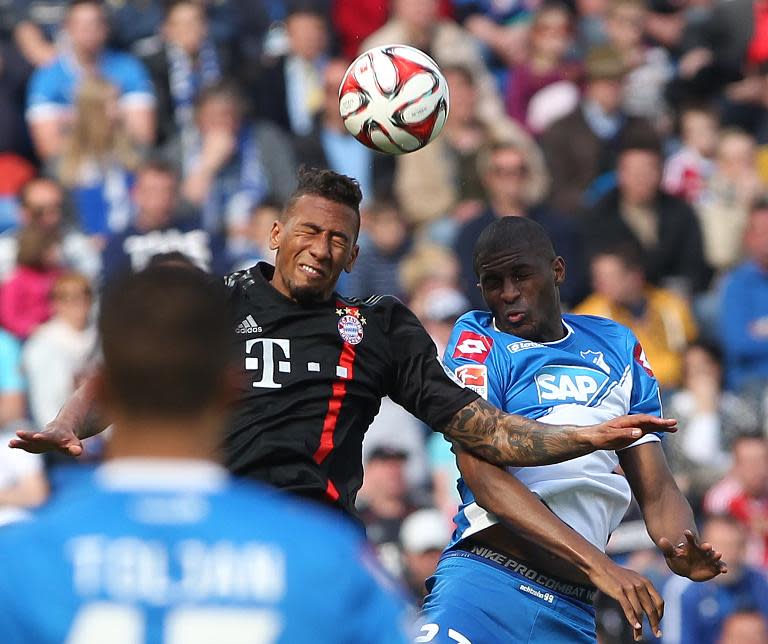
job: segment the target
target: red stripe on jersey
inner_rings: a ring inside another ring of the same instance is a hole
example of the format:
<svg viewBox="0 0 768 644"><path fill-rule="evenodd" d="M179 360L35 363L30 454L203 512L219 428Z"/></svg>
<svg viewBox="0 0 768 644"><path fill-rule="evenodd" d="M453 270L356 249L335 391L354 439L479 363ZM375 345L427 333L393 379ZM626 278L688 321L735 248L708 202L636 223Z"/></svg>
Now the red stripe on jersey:
<svg viewBox="0 0 768 644"><path fill-rule="evenodd" d="M332 386L332 392L324 422L319 445L313 457L316 463L322 464L334 447L334 435L343 400L346 395L347 389L346 381L352 379L356 349L356 345L344 342L338 365L339 369L345 372ZM357 309L351 309L353 316Z"/></svg>
<svg viewBox="0 0 768 644"><path fill-rule="evenodd" d="M337 489L333 483L329 478L325 493L332 501L336 501L340 499L340 494Z"/></svg>

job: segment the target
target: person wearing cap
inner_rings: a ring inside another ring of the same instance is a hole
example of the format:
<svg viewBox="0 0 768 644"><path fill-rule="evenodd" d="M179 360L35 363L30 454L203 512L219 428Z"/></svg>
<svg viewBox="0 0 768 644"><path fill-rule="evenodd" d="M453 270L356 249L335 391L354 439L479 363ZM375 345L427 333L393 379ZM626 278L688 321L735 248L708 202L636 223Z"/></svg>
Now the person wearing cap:
<svg viewBox="0 0 768 644"><path fill-rule="evenodd" d="M425 582L434 572L443 550L450 540L452 523L448 521L441 511L435 508L422 508L412 513L403 521L400 531L400 542L402 554L402 577L408 588L420 606L427 593Z"/></svg>
<svg viewBox="0 0 768 644"><path fill-rule="evenodd" d="M624 79L627 71L619 52L609 46L600 46L589 49L585 61L586 82L582 100L572 112L555 122L542 134L541 144L551 177L551 206L566 214L577 215L583 211L588 201L595 199L587 193L599 192L603 182L611 186L610 177L616 163L616 144L629 132L653 132L651 124L645 119L627 116L621 109Z"/></svg>

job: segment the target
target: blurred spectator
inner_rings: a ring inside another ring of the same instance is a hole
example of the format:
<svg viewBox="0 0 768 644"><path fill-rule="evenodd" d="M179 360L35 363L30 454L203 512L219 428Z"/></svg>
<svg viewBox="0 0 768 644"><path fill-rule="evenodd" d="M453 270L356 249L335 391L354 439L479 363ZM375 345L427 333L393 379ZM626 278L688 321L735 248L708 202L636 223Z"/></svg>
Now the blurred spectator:
<svg viewBox="0 0 768 644"><path fill-rule="evenodd" d="M375 545L382 564L394 575L399 576L401 571L399 536L401 525L405 518L416 509L409 497L409 492L405 473L406 451L398 445L387 446L378 444L368 455L365 465L365 478L357 499L357 507L360 518L365 525L368 538Z"/></svg>
<svg viewBox="0 0 768 644"><path fill-rule="evenodd" d="M7 446L8 441L15 435L11 432L0 431L0 528L4 525L31 517L28 510L42 504L48 496L48 486L45 475L42 455L12 450Z"/></svg>
<svg viewBox="0 0 768 644"><path fill-rule="evenodd" d="M20 207L18 196L23 186L37 175L37 170L29 161L13 153L0 153L0 235L14 231L18 228L21 218Z"/></svg>
<svg viewBox="0 0 768 644"><path fill-rule="evenodd" d="M416 245L401 262L400 271L400 282L406 294L406 300L413 313L420 319L426 318L425 300L424 296L436 288L441 287L458 288L460 267L456 256L452 251L440 245L422 242Z"/></svg>
<svg viewBox="0 0 768 644"><path fill-rule="evenodd" d="M378 0L333 0L332 5L332 15L334 31L340 42L341 52L344 57L351 59L357 56L362 41L386 23L389 12L389 3Z"/></svg>
<svg viewBox="0 0 768 644"><path fill-rule="evenodd" d="M0 234L0 281L6 278L15 267L18 250L18 233L31 225L59 233L64 264L95 278L100 269L100 243L83 234L66 219L64 209L64 190L55 180L45 177L37 177L29 180L19 189L18 228Z"/></svg>
<svg viewBox="0 0 768 644"><path fill-rule="evenodd" d="M724 621L717 644L763 644L768 641L768 618L758 611L748 609L731 613Z"/></svg>
<svg viewBox="0 0 768 644"><path fill-rule="evenodd" d="M196 131L191 154L187 156L177 144L174 156L184 169L182 195L193 205L201 209L204 227L215 233L222 233L232 226L242 226L252 206L271 194L283 202L289 196L295 185L295 165L290 140L274 124L267 122L251 123L245 120L243 99L236 86L226 81L209 86L199 93L196 111Z"/></svg>
<svg viewBox="0 0 768 644"><path fill-rule="evenodd" d="M655 138L627 139L618 157L617 172L617 188L609 192L584 219L584 231L585 239L592 252L601 247L631 243L642 248L646 277L651 283L671 286L685 294L698 293L707 287L711 272L705 260L699 223L692 209L683 201L661 191L661 154Z"/></svg>
<svg viewBox="0 0 768 644"><path fill-rule="evenodd" d="M25 413L25 385L21 371L21 361L20 342L9 333L0 328L0 526L26 517L25 508L38 505L44 501L47 494L47 487L43 470L43 456L12 450L7 446L16 429L28 429Z"/></svg>
<svg viewBox="0 0 768 644"><path fill-rule="evenodd" d="M651 286L647 283L640 254L635 247L630 245L606 249L595 254L590 262L592 279L593 293L574 309L574 313L600 316L612 319L630 328L642 346L661 388L674 389L681 384L683 372L683 356L686 346L697 336L697 330L690 307L684 299L672 291Z"/></svg>
<svg viewBox="0 0 768 644"><path fill-rule="evenodd" d="M34 160L34 154L31 142L24 118L24 105L27 80L32 69L19 53L17 49L9 43L0 40L0 150L6 153L14 153L30 160Z"/></svg>
<svg viewBox="0 0 768 644"><path fill-rule="evenodd" d="M659 127L663 127L662 118L666 116L667 106L664 97L664 88L675 72L667 50L660 46L649 46L644 38L649 14L649 10L644 0L618 0L610 5L605 22L608 43L615 48L628 72L624 82L623 101L624 112L632 116L648 118Z"/></svg>
<svg viewBox="0 0 768 644"><path fill-rule="evenodd" d="M269 248L269 236L274 222L278 220L283 209L279 202L267 198L252 207L248 219L244 226L230 228L227 241L228 252L233 262L232 270L240 270L248 268L260 261L264 261L274 264L275 251Z"/></svg>
<svg viewBox="0 0 768 644"><path fill-rule="evenodd" d="M327 17L317 5L311 2L299 2L290 8L285 21L289 50L286 55L267 60L259 75L254 94L254 104L257 117L270 121L286 131L298 135L307 135L311 131L315 117L323 107L323 72L327 62L330 33Z"/></svg>
<svg viewBox="0 0 768 644"><path fill-rule="evenodd" d="M13 35L14 41L19 51L30 64L36 67L43 67L52 63L57 55L56 43L60 28L64 20L70 0L32 0L25 2L15 1L11 3L15 11Z"/></svg>
<svg viewBox="0 0 768 644"><path fill-rule="evenodd" d="M194 130L194 105L200 91L220 80L229 63L223 51L215 46L209 36L205 5L197 0L173 0L167 4L161 32L161 41L157 51L143 59L151 77L157 98L158 131L157 139L162 145L179 133L184 152L188 151L184 145Z"/></svg>
<svg viewBox="0 0 768 644"><path fill-rule="evenodd" d="M323 73L323 107L314 120L312 130L304 136L294 136L295 155L302 163L312 167L329 168L358 180L363 194L363 203L378 198L387 198L391 193L392 176L395 163L391 155L376 154L369 148L362 145L350 135L344 126L339 110L339 87L348 66L346 62L340 59L332 59L327 64Z"/></svg>
<svg viewBox="0 0 768 644"><path fill-rule="evenodd" d="M665 163L662 184L665 191L672 195L683 199L690 204L696 204L701 198L706 184L714 171L714 158L718 142L718 116L712 108L695 106L682 109L678 118L682 147L670 156Z"/></svg>
<svg viewBox="0 0 768 644"><path fill-rule="evenodd" d="M122 231L130 222L130 205L129 194L133 179L133 174L140 161L140 152L130 139L119 108L118 90L113 84L99 78L90 78L81 83L78 89L73 127L64 139L61 156L56 162L56 175L64 187L68 189L79 217L79 228L88 235L105 235Z"/></svg>
<svg viewBox="0 0 768 644"><path fill-rule="evenodd" d="M424 508L411 513L403 522L400 531L400 541L402 546L403 562L403 578L419 608L427 593L425 582L434 573L443 550L448 545L451 535L450 525L440 511L434 508Z"/></svg>
<svg viewBox="0 0 768 644"><path fill-rule="evenodd" d="M379 411L366 433L363 445L363 457L366 462L369 456L382 448L386 449L395 446L404 453L404 475L410 502L415 505L422 505L431 501L429 493L430 479L425 444L425 436L430 431L423 423L389 398L385 397L382 401Z"/></svg>
<svg viewBox="0 0 768 644"><path fill-rule="evenodd" d="M506 108L509 115L518 122L531 129L528 119L528 110L531 99L544 88L554 83L562 81L577 81L581 70L577 65L565 58L571 44L573 17L568 6L556 0L547 0L534 14L528 37L527 54L524 61L514 67L507 85L506 100Z"/></svg>
<svg viewBox="0 0 768 644"><path fill-rule="evenodd" d="M620 140L629 134L651 132L651 125L645 120L626 116L621 109L623 82L626 70L619 54L610 46L590 49L585 60L586 84L582 101L571 113L551 125L541 136L541 145L551 176L551 200L553 207L568 215L580 213L590 201L594 201L611 186Z"/></svg>
<svg viewBox="0 0 768 644"><path fill-rule="evenodd" d="M705 522L702 532L702 540L717 545L728 565L728 573L706 583L674 584L682 589L681 596L667 599L663 643L668 644L716 644L726 619L731 613L756 610L768 618L768 581L759 571L747 565L744 558L745 537L743 528L734 520L725 516L712 516Z"/></svg>
<svg viewBox="0 0 768 644"><path fill-rule="evenodd" d="M449 85L451 101L450 115L440 136L423 149L396 158L395 192L408 222L416 225L434 223L436 227L430 228L429 235L441 243L452 244L456 226L477 215L483 208L484 188L477 169L477 157L481 149L493 139L513 139L534 149L532 143L521 127L509 118L501 116L492 123L483 122L479 115L480 102L474 76L467 66L459 64L441 68ZM543 160L537 148L533 161L543 170ZM450 218L438 219L448 214ZM543 171L538 174L545 176Z"/></svg>
<svg viewBox="0 0 768 644"><path fill-rule="evenodd" d="M49 319L52 313L50 302L50 294L52 286L61 271L60 237L57 231L35 226L29 226L20 232L18 238L17 265L0 288L0 324L20 339L25 339L42 323Z"/></svg>
<svg viewBox="0 0 768 644"><path fill-rule="evenodd" d="M512 142L494 143L478 157L478 170L486 190L487 206L479 216L467 222L459 229L454 247L461 266L462 289L475 309L485 310L486 306L478 287L473 260L474 245L481 231L497 218L507 216L527 216L541 224L551 237L556 252L564 258L569 268L568 285L561 288L561 297L564 303L573 304L585 293L584 273L577 230L571 221L537 203L542 194L535 191L542 187L542 179L535 174L537 169L526 149Z"/></svg>
<svg viewBox="0 0 768 644"><path fill-rule="evenodd" d="M78 86L85 77L102 76L120 89L120 107L124 112L126 127L130 137L137 143L149 146L155 139L155 107L151 83L144 68L138 60L128 54L105 49L108 31L104 8L97 0L73 0L68 7L63 28L64 34L55 59L49 64L36 70L29 83L26 115L37 154L45 161L61 152L65 132L70 122L71 112Z"/></svg>
<svg viewBox="0 0 768 644"><path fill-rule="evenodd" d="M494 80L478 52L475 39L467 32L451 20L439 18L439 0L391 0L391 17L385 25L370 36L362 43L361 51L366 51L372 47L400 43L413 46L429 54L442 67L454 65L463 65L470 69L476 83L478 94L477 115L482 122L489 125L504 115L504 108Z"/></svg>
<svg viewBox="0 0 768 644"><path fill-rule="evenodd" d="M717 346L702 342L693 342L685 351L683 363L683 379L680 390L672 394L665 403L665 414L678 419L679 430L674 440L665 442L665 448L672 471L676 474L679 485L685 484L686 492L693 500L700 499L708 488L725 474L731 460L731 448L735 438L753 430L758 426L758 418L755 408L731 392L723 391L722 355Z"/></svg>
<svg viewBox="0 0 768 644"><path fill-rule="evenodd" d="M59 276L53 285L51 297L54 317L38 327L23 347L22 362L27 382L31 416L36 428L41 429L56 416L58 412L75 390L78 376L83 372L87 360L95 348L96 337L94 328L89 324L92 305L91 285L85 276L74 272L66 272Z"/></svg>
<svg viewBox="0 0 768 644"><path fill-rule="evenodd" d="M226 270L223 239L201 228L196 217L180 216L177 198L179 183L173 167L161 161L151 160L139 167L132 192L135 214L132 224L122 232L109 238L102 257L104 279L108 279L127 270L142 270L154 255L178 251L185 255L201 268L219 274Z"/></svg>
<svg viewBox="0 0 768 644"><path fill-rule="evenodd" d="M388 294L403 298L403 291L398 278L399 265L411 246L407 228L401 213L393 202L374 202L365 207L361 218L360 253L354 269L345 279L344 293L356 297L367 297L373 294Z"/></svg>
<svg viewBox="0 0 768 644"><path fill-rule="evenodd" d="M746 261L726 275L724 279L720 315L720 333L725 355L726 381L729 387L738 391L747 391L761 398L768 383L768 200L760 199L752 207L744 237L744 244L746 251Z"/></svg>
<svg viewBox="0 0 768 644"><path fill-rule="evenodd" d="M482 43L488 51L486 58L493 69L514 65L521 62L525 56L525 42L528 31L530 12L538 4L529 0L509 0L505 2L494 0L454 0L456 17L469 32Z"/></svg>
<svg viewBox="0 0 768 644"><path fill-rule="evenodd" d="M696 208L702 231L705 255L710 265L719 270L726 270L743 258L742 243L744 232L752 203L765 187L758 174L755 139L740 130L728 129L720 133L714 170L706 184Z"/></svg>
<svg viewBox="0 0 768 644"><path fill-rule="evenodd" d="M768 567L768 443L764 437L752 434L739 437L733 443L733 463L730 473L710 489L704 499L704 510L710 513L727 513L735 518L745 526L747 538L746 560L755 566Z"/></svg>

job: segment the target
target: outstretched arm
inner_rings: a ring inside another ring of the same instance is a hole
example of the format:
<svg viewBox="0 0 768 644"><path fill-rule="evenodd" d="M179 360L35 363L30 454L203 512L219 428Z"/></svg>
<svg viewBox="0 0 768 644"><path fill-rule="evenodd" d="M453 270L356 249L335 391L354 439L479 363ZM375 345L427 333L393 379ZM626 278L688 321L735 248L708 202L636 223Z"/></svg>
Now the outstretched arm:
<svg viewBox="0 0 768 644"><path fill-rule="evenodd" d="M620 463L641 509L649 535L664 553L669 568L677 574L698 581L705 581L727 571L726 563L721 560L722 555L713 548L711 544L699 542L692 511L688 502L680 491L669 469L660 442L650 442L619 452Z"/></svg>
<svg viewBox="0 0 768 644"><path fill-rule="evenodd" d="M602 424L589 426L553 425L541 423L518 415L504 413L483 399L479 398L458 411L441 431L447 438L464 449L495 465L510 466L531 466L557 463L568 460L599 450L614 450L626 447L647 433L663 431L676 431L676 421L643 414L624 416Z"/></svg>
<svg viewBox="0 0 768 644"><path fill-rule="evenodd" d="M95 418L94 403L96 395L96 374L92 372L84 378L83 382L61 409L54 420L47 424L41 432L17 430L16 437L9 442L9 446L33 453L41 453L51 451L58 451L71 456L80 456L83 451L82 440L103 431L107 425L103 420Z"/></svg>
<svg viewBox="0 0 768 644"><path fill-rule="evenodd" d="M619 603L637 639L642 635L642 625L643 613L647 616L654 633L661 635L659 625L663 614L664 602L650 581L637 573L619 566L556 516L518 479L504 470L460 450L456 450L458 463L463 479L472 491L476 501L481 507L492 513L505 525L521 536L573 565L586 575L596 587Z"/></svg>

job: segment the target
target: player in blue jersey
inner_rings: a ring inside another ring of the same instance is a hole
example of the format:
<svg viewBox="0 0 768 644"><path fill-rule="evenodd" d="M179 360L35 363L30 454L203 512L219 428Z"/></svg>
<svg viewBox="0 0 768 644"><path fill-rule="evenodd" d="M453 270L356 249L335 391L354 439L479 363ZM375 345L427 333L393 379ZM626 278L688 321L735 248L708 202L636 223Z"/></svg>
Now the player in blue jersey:
<svg viewBox="0 0 768 644"><path fill-rule="evenodd" d="M640 575L611 564L602 552L611 532L618 526L634 492L650 535L662 550L672 571L695 580L709 579L727 570L720 554L709 544L699 543L691 509L677 487L665 461L659 437L649 434L622 451L599 451L561 464L501 470L459 451L461 501L454 536L427 588L431 591L424 603L425 623L417 642L459 642L477 644L508 642L553 644L596 641L592 599L596 585L620 602L639 639L644 613L658 634L664 604L653 586ZM565 277L565 266L541 226L525 218L507 217L490 224L477 241L474 258L480 288L491 312L472 311L458 320L445 354L445 362L462 381L500 409L552 423L591 424L619 414L661 414L658 386L639 343L627 328L604 318L561 314L558 289Z"/></svg>
<svg viewBox="0 0 768 644"><path fill-rule="evenodd" d="M31 521L0 529L0 642L7 644L85 644L90 643L145 644L406 642L403 603L377 579L361 536L345 521L270 488L232 480L225 469L212 460L234 389L231 374L231 325L223 296L198 269L157 265L114 285L103 296L99 326L105 363L96 381L99 400L115 421L108 462L93 471L84 472Z"/></svg>

